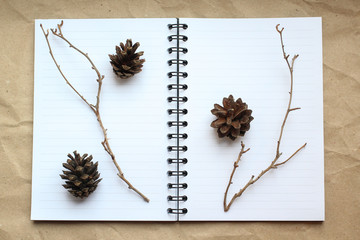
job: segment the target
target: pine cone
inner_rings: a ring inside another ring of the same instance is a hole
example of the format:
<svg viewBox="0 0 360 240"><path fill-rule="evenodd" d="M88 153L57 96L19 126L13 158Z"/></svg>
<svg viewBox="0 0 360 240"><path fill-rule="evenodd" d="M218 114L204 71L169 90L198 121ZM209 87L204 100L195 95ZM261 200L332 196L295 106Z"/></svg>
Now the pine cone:
<svg viewBox="0 0 360 240"><path fill-rule="evenodd" d="M63 163L63 167L70 171L63 171L64 175L60 175L62 179L66 179L65 184L63 184L64 188L68 189L68 190L73 196L82 198L89 197L87 196L96 190L98 183L103 179L99 179L100 175L97 170L98 166L98 161L94 164L92 161L93 157L91 155L88 157L88 153L81 156L74 150L74 157L70 154L66 155L71 159L67 159L67 163Z"/></svg>
<svg viewBox="0 0 360 240"><path fill-rule="evenodd" d="M211 110L211 113L215 115L218 118L211 123L211 127L218 128L217 132L219 137L222 138L226 136L233 140L234 140L239 136L244 136L245 132L250 129L250 122L254 119L251 115L253 110L248 109L248 105L239 98L234 103L234 99L232 95L227 98L223 98L223 107L218 104L214 104L214 109Z"/></svg>
<svg viewBox="0 0 360 240"><path fill-rule="evenodd" d="M113 55L109 54L111 60L110 62L116 75L123 79L125 79L133 76L133 75L142 71L143 64L145 61L145 59L138 59L143 55L143 51L136 53L135 52L140 45L139 41L132 45L132 39L127 39L126 44L120 43L120 47L116 45L116 54Z"/></svg>

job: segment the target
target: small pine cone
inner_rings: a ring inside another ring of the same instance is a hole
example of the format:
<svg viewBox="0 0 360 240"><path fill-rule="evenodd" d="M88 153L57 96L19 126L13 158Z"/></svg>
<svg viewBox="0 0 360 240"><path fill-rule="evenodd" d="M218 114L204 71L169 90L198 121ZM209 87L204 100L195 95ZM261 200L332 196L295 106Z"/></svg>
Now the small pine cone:
<svg viewBox="0 0 360 240"><path fill-rule="evenodd" d="M136 53L135 52L140 45L139 41L132 45L132 39L127 39L126 44L120 43L120 47L116 45L116 54L113 55L109 54L111 64L116 75L123 79L125 79L133 76L133 75L142 71L143 64L145 61L145 59L139 59L144 53L143 51Z"/></svg>
<svg viewBox="0 0 360 240"><path fill-rule="evenodd" d="M253 110L248 109L248 105L239 98L234 103L234 99L232 95L227 98L223 98L223 107L218 104L214 104L214 108L210 112L218 118L211 123L211 127L218 128L217 132L219 137L222 138L226 136L233 140L234 140L239 136L244 136L245 132L250 129L250 122L254 119L251 115Z"/></svg>
<svg viewBox="0 0 360 240"><path fill-rule="evenodd" d="M73 196L78 197L82 199L87 197L96 190L98 183L103 179L99 179L100 175L97 170L98 166L98 161L94 164L92 160L93 159L92 155L88 157L88 153L81 156L74 150L74 157L70 154L67 155L69 158L66 163L63 163L63 167L70 171L63 170L64 175L60 175L61 178L67 180L63 185Z"/></svg>

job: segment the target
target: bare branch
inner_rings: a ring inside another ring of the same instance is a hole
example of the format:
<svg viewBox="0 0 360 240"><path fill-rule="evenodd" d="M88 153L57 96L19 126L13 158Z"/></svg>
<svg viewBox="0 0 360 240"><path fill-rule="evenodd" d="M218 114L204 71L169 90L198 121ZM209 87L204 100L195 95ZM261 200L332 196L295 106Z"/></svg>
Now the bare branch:
<svg viewBox="0 0 360 240"><path fill-rule="evenodd" d="M128 188L132 190L138 194L147 202L151 201L138 190L125 178L124 174L121 169L117 162L114 154L111 149L107 135L107 129L105 128L101 119L100 110L100 97L102 85L102 80L104 79L104 75L101 75L99 71L87 53L85 53L76 47L68 40L64 36L62 32L63 20L61 23L57 25L57 29L51 29L52 34L60 38L66 42L70 47L74 49L81 54L88 60L91 65L91 69L95 71L97 75L98 89L96 99L96 104L90 104L72 85L65 76L62 71L54 56L48 39L49 30L45 33L41 23L40 26L44 34L47 43L49 48L49 52L54 62L62 76L66 82L85 103L89 106L96 116L98 122L102 130L104 137L104 141L100 143L102 144L105 150L110 156L112 160L118 171L118 175L122 181L123 181L127 184Z"/></svg>
<svg viewBox="0 0 360 240"><path fill-rule="evenodd" d="M298 110L302 108L298 107L297 108L293 108L289 109L289 112L292 111Z"/></svg>
<svg viewBox="0 0 360 240"><path fill-rule="evenodd" d="M281 34L284 29L283 27L280 31L279 28L280 24L277 24L276 26L276 30Z"/></svg>
<svg viewBox="0 0 360 240"><path fill-rule="evenodd" d="M285 164L287 162L306 146L307 143L304 144L287 159L280 163L276 163L282 154L280 151L280 146L284 129L289 112L297 110L301 108L291 108L292 99L293 91L293 68L295 60L297 59L299 55L294 55L290 65L288 58L290 57L286 53L284 47L282 33L284 29L279 30L279 25L280 24L276 25L276 29L280 36L281 46L283 53L283 55L289 69L290 75L290 89L289 93L290 95L287 109L282 123L279 137L277 143L276 153L275 157L271 163L266 169L261 171L261 173L255 178L253 174L250 179L243 188L240 189L232 198L228 205L226 202L226 200L229 188L232 183L232 179L236 169L238 167L238 163L241 157L244 152L244 144L241 142L242 149L241 150L238 159L234 164L234 168L230 177L228 185L225 192L224 201L223 206L224 204L224 211L227 212L230 208L235 199L241 196L244 191L251 185L257 181L266 173L270 170L276 168L281 165Z"/></svg>
<svg viewBox="0 0 360 240"><path fill-rule="evenodd" d="M228 191L230 187L231 183L232 185L232 180L239 162L241 160L241 156L245 153L251 149L249 148L246 150L244 150L245 146L243 142L241 142L241 147L242 147L237 159L234 163L234 167L232 173L231 173L229 181L224 195L224 201L223 203L225 212L226 210L227 212L235 198L233 197L230 202L228 206L227 203L227 197Z"/></svg>
<svg viewBox="0 0 360 240"><path fill-rule="evenodd" d="M88 102L73 86L68 80L62 71L59 64L57 62L52 52L51 46L48 39L49 34L49 30L46 31L46 34L43 27L41 23L40 26L42 30L46 40L49 50L49 52L55 64L58 69L58 70L66 82L80 98L93 110L91 111L95 111L96 110L92 107L93 105Z"/></svg>
<svg viewBox="0 0 360 240"><path fill-rule="evenodd" d="M302 149L308 144L306 143L303 145L296 151L286 160L284 162L278 163L273 166L273 168L275 168L286 163L287 162L294 156Z"/></svg>

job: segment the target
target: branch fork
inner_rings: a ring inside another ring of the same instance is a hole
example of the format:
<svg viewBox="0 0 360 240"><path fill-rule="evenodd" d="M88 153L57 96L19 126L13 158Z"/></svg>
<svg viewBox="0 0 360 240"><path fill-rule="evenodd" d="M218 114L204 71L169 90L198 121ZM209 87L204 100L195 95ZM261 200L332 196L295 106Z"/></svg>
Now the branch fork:
<svg viewBox="0 0 360 240"><path fill-rule="evenodd" d="M280 24L276 25L276 29L280 36L281 46L283 54L284 60L286 61L290 74L290 88L289 95L290 95L287 109L282 123L279 137L277 141L276 153L274 159L266 169L262 170L260 174L256 178L253 174L244 187L240 189L237 193L235 193L229 203L227 203L227 197L230 186L233 182L232 181L234 174L238 166L238 164L243 154L251 149L244 150L245 146L243 142L241 142L241 150L237 159L234 163L234 167L232 172L224 195L224 199L223 203L224 211L227 212L230 208L236 198L240 197L243 193L248 187L256 182L265 174L271 169L275 169L280 166L288 162L292 158L301 150L308 144L306 143L300 147L288 158L284 161L279 163L277 162L282 154L280 151L280 147L283 133L287 118L290 112L301 109L299 107L293 108L291 107L293 91L293 69L295 61L298 57L298 54L294 55L290 64L289 60L289 55L285 51L283 41L282 33L284 28L279 29L279 25Z"/></svg>
<svg viewBox="0 0 360 240"><path fill-rule="evenodd" d="M62 71L54 56L52 52L51 46L48 38L49 34L49 30L47 28L46 33L41 23L40 25L46 40L49 50L49 52L58 70L66 82L77 95L85 102L95 115L103 133L104 139L101 143L105 150L110 156L112 160L118 171L118 175L122 181L123 181L127 184L128 188L132 190L138 194L144 201L149 202L150 200L130 183L125 177L120 167L117 162L114 154L111 149L108 139L107 134L107 129L105 128L101 119L100 110L100 97L102 85L102 82L105 76L101 75L99 71L87 53L85 53L76 47L68 40L64 36L62 32L63 20L61 23L57 25L57 29L50 29L53 35L63 40L68 44L70 48L72 48L84 56L88 60L91 65L91 69L92 69L96 72L97 76L98 89L96 99L96 103L95 105L88 102L75 88L66 77Z"/></svg>

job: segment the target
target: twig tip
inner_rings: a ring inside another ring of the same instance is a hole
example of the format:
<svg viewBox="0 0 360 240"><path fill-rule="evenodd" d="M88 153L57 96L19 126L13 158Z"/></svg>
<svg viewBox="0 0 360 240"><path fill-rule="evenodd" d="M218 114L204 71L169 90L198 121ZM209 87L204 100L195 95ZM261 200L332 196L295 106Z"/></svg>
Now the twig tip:
<svg viewBox="0 0 360 240"><path fill-rule="evenodd" d="M276 30L281 34L284 29L283 27L280 31L279 28L280 24L277 24L276 26Z"/></svg>

